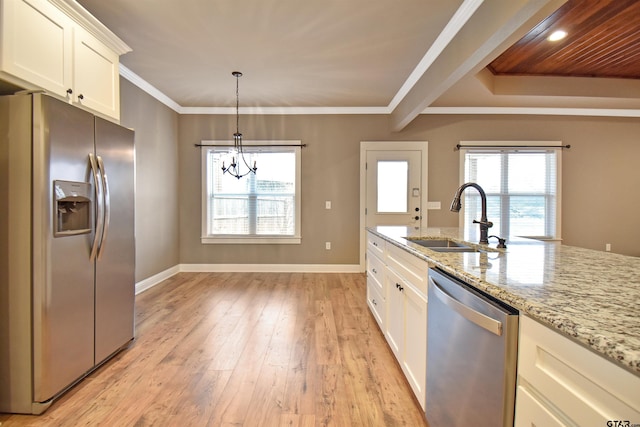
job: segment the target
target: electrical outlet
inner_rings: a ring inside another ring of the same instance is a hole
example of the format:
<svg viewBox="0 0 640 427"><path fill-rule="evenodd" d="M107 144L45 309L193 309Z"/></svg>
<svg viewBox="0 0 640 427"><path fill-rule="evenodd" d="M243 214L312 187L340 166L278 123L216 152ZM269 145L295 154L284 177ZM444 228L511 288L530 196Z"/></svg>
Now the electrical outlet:
<svg viewBox="0 0 640 427"><path fill-rule="evenodd" d="M325 246L326 250L331 250L331 242L325 242Z"/></svg>
<svg viewBox="0 0 640 427"><path fill-rule="evenodd" d="M611 250L611 245L610 243L606 243L605 247L605 251L610 252Z"/></svg>
<svg viewBox="0 0 640 427"><path fill-rule="evenodd" d="M325 209L330 210L331 208L331 201L325 201Z"/></svg>

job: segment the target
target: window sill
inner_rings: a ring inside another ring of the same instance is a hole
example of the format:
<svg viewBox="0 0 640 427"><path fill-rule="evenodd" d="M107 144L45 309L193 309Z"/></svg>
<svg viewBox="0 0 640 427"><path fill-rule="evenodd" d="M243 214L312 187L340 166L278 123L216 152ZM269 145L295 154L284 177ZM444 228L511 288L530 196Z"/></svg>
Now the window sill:
<svg viewBox="0 0 640 427"><path fill-rule="evenodd" d="M201 243L204 244L301 244L301 237L295 236L288 237L276 236L266 236L262 237L252 236L243 237L239 236L222 236L218 237L206 236L201 238Z"/></svg>

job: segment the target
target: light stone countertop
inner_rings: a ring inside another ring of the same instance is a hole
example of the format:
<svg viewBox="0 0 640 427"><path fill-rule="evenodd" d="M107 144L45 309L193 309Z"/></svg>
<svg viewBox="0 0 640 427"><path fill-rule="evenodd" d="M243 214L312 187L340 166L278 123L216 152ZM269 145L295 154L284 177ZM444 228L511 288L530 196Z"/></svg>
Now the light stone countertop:
<svg viewBox="0 0 640 427"><path fill-rule="evenodd" d="M636 375L640 376L640 258L568 246L555 242L544 242L528 239L507 240L507 248L497 251L492 240L490 246L491 252L442 253L433 251L412 242L404 238L448 238L459 241L466 241L458 228L438 228L416 229L409 227L380 226L367 229L389 242L429 262L478 289L510 305L549 327L556 330L609 359L615 361Z"/></svg>

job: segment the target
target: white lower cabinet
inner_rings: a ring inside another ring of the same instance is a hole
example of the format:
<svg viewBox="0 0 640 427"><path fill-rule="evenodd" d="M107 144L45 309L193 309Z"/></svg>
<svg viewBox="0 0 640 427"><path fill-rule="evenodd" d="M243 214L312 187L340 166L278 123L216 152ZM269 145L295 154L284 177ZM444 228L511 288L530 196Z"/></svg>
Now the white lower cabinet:
<svg viewBox="0 0 640 427"><path fill-rule="evenodd" d="M404 264L400 267L397 262L400 249L396 248L388 248L387 289L387 326L385 330L387 341L395 355L415 395L423 409L425 408L427 328L427 294L421 290L421 279L417 285L413 279L417 276L423 277L426 283L428 272L428 264L416 257L410 264ZM411 271L411 274L406 274L407 269ZM414 255L407 253L408 257Z"/></svg>
<svg viewBox="0 0 640 427"><path fill-rule="evenodd" d="M369 233L367 245L367 303L378 324L380 329L384 331L386 320L386 287L385 276L386 272L385 257L385 245L384 241L376 236Z"/></svg>
<svg viewBox="0 0 640 427"><path fill-rule="evenodd" d="M520 426L528 426L532 427L536 426L553 427L567 427L573 424L566 424L557 417L560 416L549 407L545 406L541 401L540 397L537 398L532 395L532 391L529 386L519 385L517 389L517 411L515 425Z"/></svg>
<svg viewBox="0 0 640 427"><path fill-rule="evenodd" d="M388 288L387 297L387 318L386 327L383 331L390 347L398 360L401 361L404 341L404 328L405 322L404 315L405 295L403 291L405 287L409 287L404 282L392 269L387 269Z"/></svg>
<svg viewBox="0 0 640 427"><path fill-rule="evenodd" d="M425 409L426 383L427 313L427 296L416 291L412 286L406 286L402 292L405 296L403 309L404 317L403 334L404 342L404 347L401 360L402 368L423 410Z"/></svg>
<svg viewBox="0 0 640 427"><path fill-rule="evenodd" d="M427 296L428 264L417 257L391 244L387 244L384 240L372 233L367 234L367 303L387 341L423 410L425 406L427 328Z"/></svg>
<svg viewBox="0 0 640 427"><path fill-rule="evenodd" d="M518 383L516 400L515 427L536 426L620 426L640 423L640 377L635 375L612 362L522 314L520 324L518 366Z"/></svg>

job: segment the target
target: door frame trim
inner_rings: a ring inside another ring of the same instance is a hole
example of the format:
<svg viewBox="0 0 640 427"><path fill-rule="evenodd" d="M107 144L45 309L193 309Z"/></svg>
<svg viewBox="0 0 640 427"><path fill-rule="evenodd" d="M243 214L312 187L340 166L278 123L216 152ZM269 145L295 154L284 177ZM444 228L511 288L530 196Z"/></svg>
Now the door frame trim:
<svg viewBox="0 0 640 427"><path fill-rule="evenodd" d="M366 271L366 262L365 258L366 246L366 232L365 228L366 220L365 216L366 200L366 167L367 151L387 151L402 150L421 151L421 185L422 191L421 200L422 226L426 227L428 219L428 146L428 141L361 141L360 145L360 235L359 250L360 254L359 259L360 269L361 273Z"/></svg>

